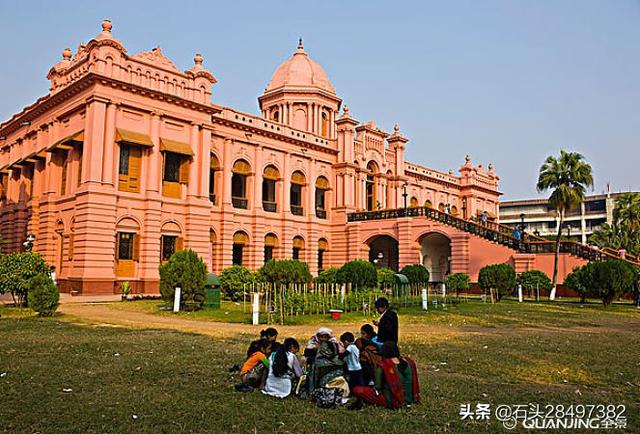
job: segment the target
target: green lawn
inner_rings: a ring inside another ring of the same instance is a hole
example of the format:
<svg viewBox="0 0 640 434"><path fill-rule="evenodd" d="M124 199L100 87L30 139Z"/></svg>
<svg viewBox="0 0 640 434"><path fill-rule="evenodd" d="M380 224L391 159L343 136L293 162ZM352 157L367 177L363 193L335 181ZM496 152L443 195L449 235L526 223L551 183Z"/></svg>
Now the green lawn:
<svg viewBox="0 0 640 434"><path fill-rule="evenodd" d="M448 333L446 327L438 327L434 333L411 333L402 337L401 349L418 360L424 403L402 411L367 408L359 412L317 409L307 402L292 398L281 401L258 393L242 394L233 391L234 380L225 369L232 363L241 361L247 342L238 338L222 339L180 332L77 325L67 322L64 315L41 320L20 309L0 309L0 376L0 426L0 432L22 433L193 432L247 433L280 432L331 433L388 432L503 432L498 421L460 421L459 406L466 403L515 404L626 404L629 432L640 432L640 312L626 305L607 309L597 306L504 303L493 305L476 302L426 314L410 309L400 311L401 326L429 329L429 325L455 325L456 333ZM157 309L157 303L122 303L128 309ZM302 343L308 336L296 336Z"/></svg>

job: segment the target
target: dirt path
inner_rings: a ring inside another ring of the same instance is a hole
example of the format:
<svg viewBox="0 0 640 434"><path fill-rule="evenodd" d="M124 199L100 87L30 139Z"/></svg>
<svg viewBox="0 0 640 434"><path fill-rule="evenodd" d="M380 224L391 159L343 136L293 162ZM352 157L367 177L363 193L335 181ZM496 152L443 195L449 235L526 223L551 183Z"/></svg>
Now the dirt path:
<svg viewBox="0 0 640 434"><path fill-rule="evenodd" d="M60 311L67 315L70 321L97 326L122 326L131 328L150 329L166 329L201 334L218 337L234 337L240 334L256 335L265 325L255 326L244 324L217 322L156 315L148 313L116 309L111 308L105 303L71 303L60 305ZM612 323L602 327L578 327L564 328L548 326L534 327L485 327L472 325L466 326L448 326L440 324L403 324L400 329L401 335L406 336L428 335L436 337L477 334L550 333L600 333L609 331L640 330L640 322L620 324ZM277 326L282 336L291 335L298 337L311 336L319 325L308 325ZM339 333L346 330L353 330L355 325L342 323L333 326L335 332Z"/></svg>

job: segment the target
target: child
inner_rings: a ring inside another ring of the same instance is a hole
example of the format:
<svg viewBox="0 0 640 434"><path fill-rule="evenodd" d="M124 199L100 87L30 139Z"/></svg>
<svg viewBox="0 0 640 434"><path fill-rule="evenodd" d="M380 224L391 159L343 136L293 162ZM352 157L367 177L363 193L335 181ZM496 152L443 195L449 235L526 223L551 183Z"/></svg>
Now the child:
<svg viewBox="0 0 640 434"><path fill-rule="evenodd" d="M261 388L266 376L266 371L269 366L268 354L270 353L270 342L266 339L259 339L251 343L248 353L248 358L245 362L240 371L241 384L235 386L237 391L249 392L256 388Z"/></svg>
<svg viewBox="0 0 640 434"><path fill-rule="evenodd" d="M374 345L379 351L383 343L378 340L377 334L371 324L364 324L360 330L362 339L368 341Z"/></svg>
<svg viewBox="0 0 640 434"><path fill-rule="evenodd" d="M341 335L340 339L345 347L345 355L344 359L346 366L348 378L349 386L352 391L354 387L365 385L364 381L362 368L360 362L360 352L358 348L355 344L355 339L353 334L349 332L346 332Z"/></svg>
<svg viewBox="0 0 640 434"><path fill-rule="evenodd" d="M365 384L372 384L375 378L375 370L381 358L379 352L381 345L374 330L373 326L369 324L366 324L361 327L361 337L356 340L355 344L360 352L360 362L363 372L363 376Z"/></svg>
<svg viewBox="0 0 640 434"><path fill-rule="evenodd" d="M302 377L302 371L296 354L299 350L299 345L296 339L292 338L287 338L275 353L271 353L269 360L270 362L266 382L262 392L268 395L280 398L284 398L290 395L292 390L293 380Z"/></svg>
<svg viewBox="0 0 640 434"><path fill-rule="evenodd" d="M280 345L281 344L276 341L278 334L278 330L272 327L268 327L260 332L260 338L263 339L267 339L271 344L271 352L275 352Z"/></svg>

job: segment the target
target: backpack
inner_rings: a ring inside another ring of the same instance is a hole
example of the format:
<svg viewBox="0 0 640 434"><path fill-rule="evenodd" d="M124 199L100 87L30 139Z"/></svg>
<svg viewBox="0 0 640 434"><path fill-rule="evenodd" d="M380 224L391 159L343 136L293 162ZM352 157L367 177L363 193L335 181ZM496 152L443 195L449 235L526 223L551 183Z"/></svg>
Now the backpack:
<svg viewBox="0 0 640 434"><path fill-rule="evenodd" d="M314 390L311 395L312 400L318 408L334 408L342 404L343 390L339 388L332 388L322 387Z"/></svg>

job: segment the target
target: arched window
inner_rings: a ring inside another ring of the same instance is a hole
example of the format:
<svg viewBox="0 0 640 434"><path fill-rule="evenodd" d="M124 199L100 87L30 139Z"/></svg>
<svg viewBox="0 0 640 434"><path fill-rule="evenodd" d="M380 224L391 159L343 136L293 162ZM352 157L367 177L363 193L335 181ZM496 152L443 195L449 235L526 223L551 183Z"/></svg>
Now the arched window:
<svg viewBox="0 0 640 434"><path fill-rule="evenodd" d="M326 112L322 112L321 119L321 136L324 137L328 137L329 133L329 117L327 113Z"/></svg>
<svg viewBox="0 0 640 434"><path fill-rule="evenodd" d="M233 236L232 262L233 265L243 265L243 254L244 248L248 243L249 239L247 234L242 231L237 231Z"/></svg>
<svg viewBox="0 0 640 434"><path fill-rule="evenodd" d="M216 189L216 174L220 169L219 161L215 155L211 153L210 157L209 182L209 198L211 203L215 205L217 204Z"/></svg>
<svg viewBox="0 0 640 434"><path fill-rule="evenodd" d="M181 230L177 223L173 222L167 222L161 226L161 262L168 261L173 254L177 251L183 250L184 246L184 241L181 235Z"/></svg>
<svg viewBox="0 0 640 434"><path fill-rule="evenodd" d="M273 253L278 244L278 239L276 235L272 233L270 233L265 236L264 245L264 262L265 264L273 258Z"/></svg>
<svg viewBox="0 0 640 434"><path fill-rule="evenodd" d="M324 255L325 253L328 249L328 243L326 239L322 238L320 238L318 244L318 270L319 272L323 270L324 268Z"/></svg>
<svg viewBox="0 0 640 434"><path fill-rule="evenodd" d="M139 260L140 244L140 228L137 222L131 218L125 217L116 224L116 250L115 271L116 277L135 277L136 273L136 264ZM72 233L69 237L69 242L72 243Z"/></svg>
<svg viewBox="0 0 640 434"><path fill-rule="evenodd" d="M372 211L381 207L377 199L377 194L375 182L375 175L378 171L378 167L376 163L371 161L367 164L366 187L366 208L368 211Z"/></svg>
<svg viewBox="0 0 640 434"><path fill-rule="evenodd" d="M251 171L249 163L244 160L239 160L234 163L232 171L232 203L235 208L247 209L248 205L247 194L247 181Z"/></svg>
<svg viewBox="0 0 640 434"><path fill-rule="evenodd" d="M428 208L432 208L432 202L429 199L425 200L425 201L423 206Z"/></svg>
<svg viewBox="0 0 640 434"><path fill-rule="evenodd" d="M412 196L410 200L410 206L411 208L415 208L418 207L418 199L414 196Z"/></svg>
<svg viewBox="0 0 640 434"><path fill-rule="evenodd" d="M303 201L304 187L306 183L306 179L303 173L299 171L295 171L292 175L290 191L290 198L291 210L292 214L301 216L304 214Z"/></svg>
<svg viewBox="0 0 640 434"><path fill-rule="evenodd" d="M315 204L316 216L321 219L326 219L326 193L329 188L329 182L323 175L317 178L315 186L316 187L315 194Z"/></svg>
<svg viewBox="0 0 640 434"><path fill-rule="evenodd" d="M278 169L274 165L270 165L265 168L263 173L262 194L263 209L268 212L277 212L276 191L276 184L280 177Z"/></svg>
<svg viewBox="0 0 640 434"><path fill-rule="evenodd" d="M279 113L276 109L276 111L274 111L272 116L272 120L276 122L279 122Z"/></svg>
<svg viewBox="0 0 640 434"><path fill-rule="evenodd" d="M445 207L444 203L440 202L438 206L438 210L441 212L445 212Z"/></svg>
<svg viewBox="0 0 640 434"><path fill-rule="evenodd" d="M458 214L458 210L457 206L451 206L450 211L451 215L453 216L457 216Z"/></svg>
<svg viewBox="0 0 640 434"><path fill-rule="evenodd" d="M293 240L292 259L296 260L300 260L301 255L304 249L304 247L305 243L303 238L299 236L295 236Z"/></svg>

